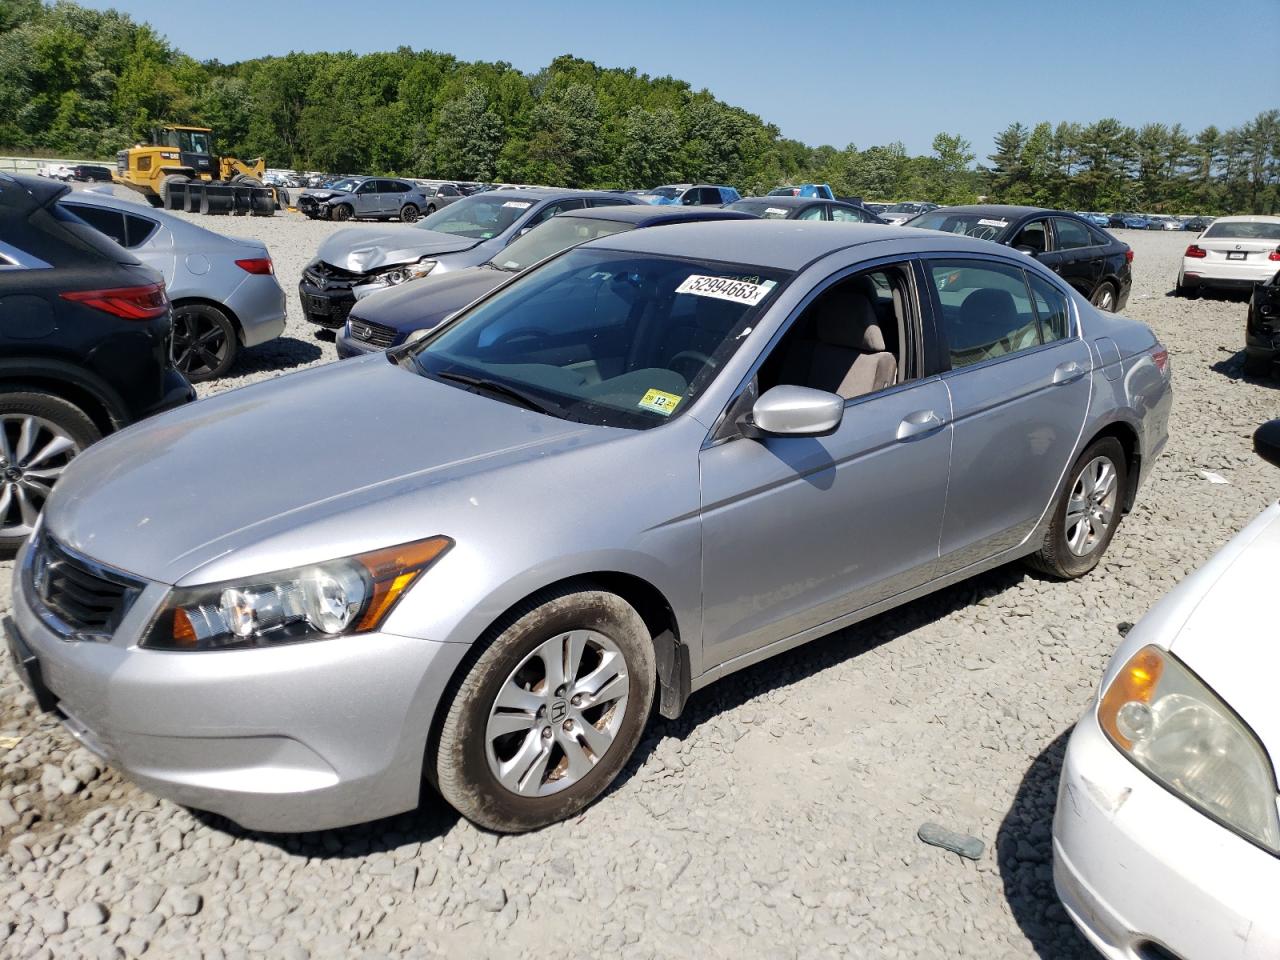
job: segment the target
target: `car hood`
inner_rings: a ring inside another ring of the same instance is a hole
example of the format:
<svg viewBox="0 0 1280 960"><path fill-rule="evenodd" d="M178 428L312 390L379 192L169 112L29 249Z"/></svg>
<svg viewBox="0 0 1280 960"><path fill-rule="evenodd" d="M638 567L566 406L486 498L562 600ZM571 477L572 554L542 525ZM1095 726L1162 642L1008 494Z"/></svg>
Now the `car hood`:
<svg viewBox="0 0 1280 960"><path fill-rule="evenodd" d="M1276 695L1276 677L1280 675L1280 643L1276 636L1270 603L1276 572L1280 567L1280 505L1272 505L1180 588L1186 595L1180 599L1187 616L1168 648L1218 694L1255 731L1274 760L1280 763L1280 700Z"/></svg>
<svg viewBox="0 0 1280 960"><path fill-rule="evenodd" d="M447 254L469 249L482 241L405 225L391 228L375 227L358 227L339 230L323 241L317 252L317 258L336 267L356 273L365 273L380 267L415 261L425 256Z"/></svg>
<svg viewBox="0 0 1280 960"><path fill-rule="evenodd" d="M405 332L434 327L451 314L464 307L512 277L512 273L483 266L463 269L436 276L430 276L381 291L360 300L350 313L351 318L384 325Z"/></svg>
<svg viewBox="0 0 1280 960"><path fill-rule="evenodd" d="M448 504L479 487L479 475L617 438L623 431L561 420L416 375L378 354L291 375L206 399L136 425L91 447L69 466L48 501L43 524L56 539L91 558L150 580L173 584L220 558L219 571L241 562L261 573L428 536L447 530ZM308 538L297 533L309 524L323 525L326 536ZM300 541L310 545L311 555L299 557Z"/></svg>

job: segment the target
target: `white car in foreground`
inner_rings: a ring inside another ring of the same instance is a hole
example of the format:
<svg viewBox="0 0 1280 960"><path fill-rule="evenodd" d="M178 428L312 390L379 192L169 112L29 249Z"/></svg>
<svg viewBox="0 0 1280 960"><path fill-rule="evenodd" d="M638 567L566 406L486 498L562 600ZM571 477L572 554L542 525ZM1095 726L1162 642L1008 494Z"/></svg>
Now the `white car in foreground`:
<svg viewBox="0 0 1280 960"><path fill-rule="evenodd" d="M1270 960L1280 957L1280 799L1273 757L1280 754L1280 701L1274 688L1280 661L1271 604L1280 557L1280 504L1273 504L1195 573L1158 602L1129 633L1107 669L1098 696L1072 734L1064 760L1054 824L1054 876L1057 892L1073 921L1109 960ZM1259 454L1280 466L1280 421L1270 421L1254 437Z"/></svg>
<svg viewBox="0 0 1280 960"><path fill-rule="evenodd" d="M1269 280L1280 268L1280 216L1225 216L1216 220L1186 249L1178 276L1176 293L1187 295L1204 288L1251 290L1255 284Z"/></svg>

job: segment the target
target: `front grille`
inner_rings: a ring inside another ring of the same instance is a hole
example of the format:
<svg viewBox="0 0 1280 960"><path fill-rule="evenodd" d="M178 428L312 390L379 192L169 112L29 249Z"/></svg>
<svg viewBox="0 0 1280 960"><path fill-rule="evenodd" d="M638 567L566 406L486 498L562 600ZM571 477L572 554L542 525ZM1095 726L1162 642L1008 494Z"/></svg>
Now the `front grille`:
<svg viewBox="0 0 1280 960"><path fill-rule="evenodd" d="M365 280L365 276L321 261L317 261L306 268L303 275L305 280L315 286L325 290L348 289L354 284Z"/></svg>
<svg viewBox="0 0 1280 960"><path fill-rule="evenodd" d="M378 348L387 348L393 344L398 332L392 328L379 324L353 318L349 321L352 338Z"/></svg>
<svg viewBox="0 0 1280 960"><path fill-rule="evenodd" d="M31 580L37 602L71 632L104 635L113 633L144 585L130 576L101 566L72 552L47 536L41 536L32 549Z"/></svg>

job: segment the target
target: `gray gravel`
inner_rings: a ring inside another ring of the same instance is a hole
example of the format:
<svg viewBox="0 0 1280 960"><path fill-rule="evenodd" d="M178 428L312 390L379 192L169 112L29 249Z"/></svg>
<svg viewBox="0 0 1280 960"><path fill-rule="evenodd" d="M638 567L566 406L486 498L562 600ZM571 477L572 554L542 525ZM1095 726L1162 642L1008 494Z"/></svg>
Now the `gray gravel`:
<svg viewBox="0 0 1280 960"><path fill-rule="evenodd" d="M1098 570L1080 583L1046 583L1017 566L1000 569L750 669L695 695L683 720L655 724L614 790L574 820L531 835L502 838L473 829L429 795L420 812L361 827L295 837L263 837L148 796L96 762L52 721L38 717L6 663L0 664L0 737L0 794L0 955L16 957L485 957L531 948L565 957L902 957L1067 958L1092 956L1052 895L1049 834L1065 734L1093 692L1122 624L1133 621L1276 496L1278 474L1251 454L1250 431L1278 412L1276 385L1243 378L1240 365L1245 304L1237 299L1178 300L1168 295L1186 235L1127 233L1137 255L1129 313L1154 325L1173 355L1177 396L1169 448ZM267 220L212 221L226 231L265 239L290 297L290 325L283 341L248 352L229 378L201 389L205 395L335 357L301 322L295 289L300 269L330 226L290 215ZM926 820L984 840L986 850L975 863L920 842L916 831ZM8 565L0 568L0 613L9 607ZM1230 485L1210 485L1197 470L1219 472Z"/></svg>

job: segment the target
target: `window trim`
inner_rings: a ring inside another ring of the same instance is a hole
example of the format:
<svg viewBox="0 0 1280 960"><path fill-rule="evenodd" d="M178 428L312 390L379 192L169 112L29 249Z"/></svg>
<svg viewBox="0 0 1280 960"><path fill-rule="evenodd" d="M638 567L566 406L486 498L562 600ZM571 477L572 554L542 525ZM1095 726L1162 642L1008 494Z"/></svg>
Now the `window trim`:
<svg viewBox="0 0 1280 960"><path fill-rule="evenodd" d="M13 271L35 269L53 269L51 264L20 249L0 239L0 261L8 261L0 263L0 271Z"/></svg>
<svg viewBox="0 0 1280 960"><path fill-rule="evenodd" d="M979 264L996 264L1022 272L1029 302L1039 330L1041 322L1027 275L1031 265L972 253L949 253L942 251L932 251L919 257L932 310L937 319L936 328L940 351L939 362L945 364L945 369L939 370L937 374L945 379L974 370L984 369L993 365L1028 356L1083 338L1083 333L1075 303L1069 292L1064 291L1061 284L1049 276L1047 270L1035 271L1039 277L1048 282L1066 298L1068 305L1068 321L1072 328L1066 337L957 368L950 366L950 342L946 331L945 314L942 310L936 287L929 273L931 263L942 260L969 260Z"/></svg>
<svg viewBox="0 0 1280 960"><path fill-rule="evenodd" d="M730 398L715 418L702 445L702 450L733 440L743 438L730 416L753 383L761 367L808 309L818 298L833 286L858 274L872 272L887 267L901 267L907 278L915 308L915 323L909 315L904 321L909 328L903 332L911 341L919 375L881 390L844 400L844 410L868 400L882 397L938 378L939 372L927 373L924 333L926 304L920 297L920 280L917 265L923 261L918 253L884 256L841 267L813 286L791 310L767 343L760 349L746 372L730 394ZM793 282L805 271L801 270L789 282ZM926 308L932 312L932 303Z"/></svg>

